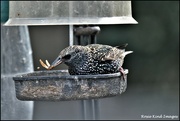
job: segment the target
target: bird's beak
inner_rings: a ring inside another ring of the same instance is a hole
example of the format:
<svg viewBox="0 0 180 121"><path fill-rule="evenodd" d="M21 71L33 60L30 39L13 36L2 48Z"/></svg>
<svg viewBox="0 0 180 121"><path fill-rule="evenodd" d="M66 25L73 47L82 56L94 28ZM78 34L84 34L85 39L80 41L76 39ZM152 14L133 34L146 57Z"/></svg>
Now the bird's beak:
<svg viewBox="0 0 180 121"><path fill-rule="evenodd" d="M57 57L50 66L49 69L51 69L57 66L63 62L61 57Z"/></svg>

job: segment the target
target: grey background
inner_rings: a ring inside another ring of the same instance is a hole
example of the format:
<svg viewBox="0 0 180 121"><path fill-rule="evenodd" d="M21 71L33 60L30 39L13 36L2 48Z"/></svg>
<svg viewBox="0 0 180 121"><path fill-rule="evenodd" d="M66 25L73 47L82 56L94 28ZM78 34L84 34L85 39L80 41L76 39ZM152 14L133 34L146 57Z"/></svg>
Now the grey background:
<svg viewBox="0 0 180 121"><path fill-rule="evenodd" d="M123 67L129 69L128 80L128 87L126 92L119 96L109 98L99 99L100 107L100 119L142 119L140 115L174 115L179 116L179 1L138 1L132 1L132 7L133 17L140 23L136 25L100 25L101 31L98 36L98 43L111 45L114 46L124 43L129 43L127 50L133 50L134 53L126 57ZM68 46L69 33L68 26L31 26L29 29L33 53L34 63L34 68L41 67L40 70L43 69L39 63L39 59L45 60L46 59L52 62L57 56L62 49ZM82 119L82 108L81 101L73 101L51 102L36 101L34 107L34 119ZM57 69L66 69L66 65L60 65Z"/></svg>

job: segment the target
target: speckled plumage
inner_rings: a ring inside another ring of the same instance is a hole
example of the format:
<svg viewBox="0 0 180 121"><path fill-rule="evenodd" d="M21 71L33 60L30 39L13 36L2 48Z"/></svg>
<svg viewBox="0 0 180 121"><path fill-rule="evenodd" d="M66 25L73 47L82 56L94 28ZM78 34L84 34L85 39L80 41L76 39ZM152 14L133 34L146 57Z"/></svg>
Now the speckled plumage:
<svg viewBox="0 0 180 121"><path fill-rule="evenodd" d="M131 51L125 51L125 49L118 49L117 47L113 47L108 45L94 44L89 44L91 45L84 46L76 45L70 46L66 48L61 51L58 57L52 64L53 68L63 62L68 66L69 73L72 75L78 75L97 74L103 74L114 73L119 72L122 65L123 65L124 59L124 57L128 54L133 52Z"/></svg>

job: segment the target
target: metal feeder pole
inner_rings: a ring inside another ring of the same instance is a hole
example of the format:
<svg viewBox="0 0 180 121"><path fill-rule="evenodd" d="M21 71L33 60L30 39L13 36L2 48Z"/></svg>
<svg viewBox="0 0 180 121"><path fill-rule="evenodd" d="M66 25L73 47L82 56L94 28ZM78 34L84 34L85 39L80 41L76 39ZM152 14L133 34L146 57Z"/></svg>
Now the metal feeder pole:
<svg viewBox="0 0 180 121"><path fill-rule="evenodd" d="M96 34L98 34L100 30L101 29L97 26L93 26L91 27L89 26L85 27L79 26L81 27L76 27L72 25L69 25L69 43L70 47L72 45L80 45L95 44L97 42L96 39ZM83 100L81 101L82 107L82 111L83 119L86 120L91 120L89 119L94 120L99 119L99 103L98 99L90 99L88 100Z"/></svg>

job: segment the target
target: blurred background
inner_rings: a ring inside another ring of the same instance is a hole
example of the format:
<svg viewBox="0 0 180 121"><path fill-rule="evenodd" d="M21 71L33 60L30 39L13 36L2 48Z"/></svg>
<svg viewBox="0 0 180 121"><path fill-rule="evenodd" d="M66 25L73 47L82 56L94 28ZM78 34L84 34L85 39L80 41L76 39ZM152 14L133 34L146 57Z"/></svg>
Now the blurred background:
<svg viewBox="0 0 180 121"><path fill-rule="evenodd" d="M97 43L115 46L119 45L123 43L128 43L127 50L131 50L135 52L127 56L124 63L123 68L127 69L129 70L128 79L128 84L126 92L118 96L107 98L99 99L99 119L142 119L141 115L174 115L179 117L179 1L132 1L132 15L139 23L135 25L99 25L101 31L97 37ZM29 32L33 54L34 70L44 70L41 66L39 62L39 59L45 60L46 58L50 63L56 58L60 51L69 45L69 26L29 26ZM35 101L34 106L33 119L82 119L82 109L80 101L69 101L53 102ZM66 65L63 64L54 69L67 69ZM41 67L40 69L36 67Z"/></svg>

